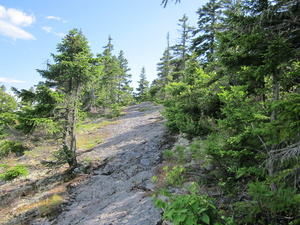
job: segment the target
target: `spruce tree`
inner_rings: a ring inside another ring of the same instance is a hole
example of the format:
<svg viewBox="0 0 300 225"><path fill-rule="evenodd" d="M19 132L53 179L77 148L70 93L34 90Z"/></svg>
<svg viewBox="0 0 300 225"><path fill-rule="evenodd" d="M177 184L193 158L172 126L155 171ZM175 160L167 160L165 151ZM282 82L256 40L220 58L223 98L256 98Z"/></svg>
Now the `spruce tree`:
<svg viewBox="0 0 300 225"><path fill-rule="evenodd" d="M137 94L137 99L140 101L144 101L148 99L149 82L147 81L145 67L142 67L140 76L140 80L138 81L139 85L137 89L138 93Z"/></svg>
<svg viewBox="0 0 300 225"><path fill-rule="evenodd" d="M63 129L62 132L62 142L61 155L68 163L71 171L77 167L76 150L76 145L75 126L78 121L78 117L77 117L80 98L82 90L92 82L93 74L91 73L92 63L92 55L87 40L79 30L73 29L63 38L62 43L58 44L57 48L58 54L52 54L54 64L47 64L48 68L45 70L38 70L41 76L46 79L46 84L56 89L56 91L63 94L63 100L60 105L64 120L62 122Z"/></svg>
<svg viewBox="0 0 300 225"><path fill-rule="evenodd" d="M167 46L163 54L163 56L164 57L160 58L160 61L157 65L158 76L158 80L156 81L151 85L152 87L157 86L160 91L161 96L160 97L161 99L165 99L166 97L164 88L171 80L172 65L171 64L172 58L170 45L169 40L169 32L167 35Z"/></svg>
<svg viewBox="0 0 300 225"><path fill-rule="evenodd" d="M108 38L108 44L102 48L104 48L103 54L98 54L99 58L103 67L102 75L101 80L102 91L101 91L103 96L104 94L104 99L102 100L101 101L104 107L108 107L113 104L117 103L118 95L118 89L117 91L119 81L118 80L118 75L122 73L122 69L120 68L119 63L117 58L112 52L114 48L112 41L113 40L110 35Z"/></svg>
<svg viewBox="0 0 300 225"><path fill-rule="evenodd" d="M173 62L172 60L172 65L174 66L174 70L172 74L174 80L178 81L184 77L184 71L186 67L186 63L189 57L190 49L191 36L193 29L193 27L189 26L188 19L188 18L185 13L182 18L179 21L178 25L180 28L179 33L180 31L180 38L177 45L172 46L172 47L174 58Z"/></svg>
<svg viewBox="0 0 300 225"><path fill-rule="evenodd" d="M4 135L5 137L5 132L9 127L11 125L15 123L16 116L15 111L17 108L17 103L13 97L10 94L6 93L6 89L4 85L1 85L0 88L0 141Z"/></svg>
<svg viewBox="0 0 300 225"><path fill-rule="evenodd" d="M119 53L117 60L118 60L119 65L120 69L121 69L117 79L118 85L117 84L118 92L117 101L118 103L122 103L124 105L128 104L132 99L132 89L130 86L131 80L130 80L132 76L129 72L131 70L128 66L128 60L125 58L124 53L122 50Z"/></svg>
<svg viewBox="0 0 300 225"><path fill-rule="evenodd" d="M217 32L221 30L223 17L223 11L227 0L210 0L208 3L198 9L197 13L199 16L198 23L197 21L198 27L193 32L194 36L197 36L193 40L192 48L199 55L201 60L204 64L210 62L214 61L216 56L215 56L217 40Z"/></svg>

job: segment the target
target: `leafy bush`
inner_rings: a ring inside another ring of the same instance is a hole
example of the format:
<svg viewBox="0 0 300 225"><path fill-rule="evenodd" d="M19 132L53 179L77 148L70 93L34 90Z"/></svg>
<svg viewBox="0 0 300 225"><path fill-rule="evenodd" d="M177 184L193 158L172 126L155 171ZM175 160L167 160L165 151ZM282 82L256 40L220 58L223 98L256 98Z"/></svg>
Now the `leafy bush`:
<svg viewBox="0 0 300 225"><path fill-rule="evenodd" d="M0 175L0 179L4 181L10 181L20 176L26 176L28 174L28 170L24 167L26 166L20 165L16 166L9 169L8 170L8 166L4 164L0 165L0 166L4 168L5 172L1 174Z"/></svg>
<svg viewBox="0 0 300 225"><path fill-rule="evenodd" d="M182 185L184 182L184 178L183 173L184 175L185 170L182 165L178 166L174 166L170 171L168 166L164 167L164 170L168 172L166 172L166 177L167 183L168 185L177 186Z"/></svg>
<svg viewBox="0 0 300 225"><path fill-rule="evenodd" d="M218 215L218 211L212 199L205 195L198 195L196 185L193 183L190 188L190 194L184 195L178 196L180 195L173 196L170 198L170 202L163 201L157 197L154 202L157 207L164 210L163 219L170 220L176 225L187 225L210 224L219 225L221 220ZM152 197L155 198L156 196Z"/></svg>

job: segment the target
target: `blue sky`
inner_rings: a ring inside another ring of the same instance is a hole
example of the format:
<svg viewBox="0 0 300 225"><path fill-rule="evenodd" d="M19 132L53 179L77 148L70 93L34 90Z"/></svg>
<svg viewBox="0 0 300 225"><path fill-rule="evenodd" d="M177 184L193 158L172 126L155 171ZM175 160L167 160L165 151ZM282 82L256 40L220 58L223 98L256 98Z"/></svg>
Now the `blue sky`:
<svg viewBox="0 0 300 225"><path fill-rule="evenodd" d="M196 26L198 17L196 10L208 1L206 0L184 0L179 4L170 3L165 9L161 4L161 0L54 0L0 0L0 47L1 51L0 70L0 81L9 90L11 86L21 89L28 89L42 80L36 69L45 69L45 62L52 59L50 53L56 53L56 46L69 31L74 28L82 29L83 33L90 43L91 49L94 54L101 53L108 40L109 35L113 38L114 52L116 56L120 50L124 51L125 57L129 62L133 81L131 86L136 87L142 67L145 66L147 78L150 82L157 77L156 65L161 57L166 46L166 36L169 31L171 44L175 44L179 37L179 30L178 21L184 14L188 15L190 26Z"/></svg>

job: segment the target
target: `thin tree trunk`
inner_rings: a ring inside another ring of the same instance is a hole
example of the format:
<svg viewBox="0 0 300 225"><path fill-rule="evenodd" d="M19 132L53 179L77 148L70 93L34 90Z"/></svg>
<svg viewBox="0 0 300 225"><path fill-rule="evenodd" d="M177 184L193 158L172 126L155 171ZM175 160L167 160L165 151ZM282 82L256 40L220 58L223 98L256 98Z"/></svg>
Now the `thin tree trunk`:
<svg viewBox="0 0 300 225"><path fill-rule="evenodd" d="M77 116L77 103L79 92L79 87L76 87L75 95L73 101L74 101L71 118L71 122L70 137L70 150L72 155L71 162L72 164L70 170L75 169L77 166L76 148L76 139L75 128Z"/></svg>
<svg viewBox="0 0 300 225"><path fill-rule="evenodd" d="M273 150L275 150L276 145L274 144L272 144L271 149L268 154L269 158L268 167L268 172L270 177L272 177L276 174L275 161L275 154ZM273 89L274 96L273 99L274 101L278 101L279 99L279 91L280 91L276 73L274 73L273 80L274 84ZM275 120L276 118L276 110L272 111L270 119L271 122ZM273 181L271 184L271 188L273 191L277 191L277 187L275 183Z"/></svg>

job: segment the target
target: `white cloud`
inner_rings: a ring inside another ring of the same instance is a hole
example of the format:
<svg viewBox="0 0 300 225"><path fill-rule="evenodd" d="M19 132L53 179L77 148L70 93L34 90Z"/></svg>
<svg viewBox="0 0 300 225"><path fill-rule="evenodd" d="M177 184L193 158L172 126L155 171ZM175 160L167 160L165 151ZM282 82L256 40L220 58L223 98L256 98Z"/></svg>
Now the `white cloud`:
<svg viewBox="0 0 300 225"><path fill-rule="evenodd" d="M0 77L0 82L7 83L26 83L28 82L24 81L13 79L8 78L4 77Z"/></svg>
<svg viewBox="0 0 300 225"><path fill-rule="evenodd" d="M45 18L49 19L60 20L62 19L60 17L52 16L48 16Z"/></svg>
<svg viewBox="0 0 300 225"><path fill-rule="evenodd" d="M0 7L0 35L6 36L15 39L31 40L35 40L35 37L31 34L21 28L22 27L27 27L34 23L35 19L34 15L28 15L25 13L19 10L11 8L7 9L5 7L1 6Z"/></svg>
<svg viewBox="0 0 300 225"><path fill-rule="evenodd" d="M51 32L53 28L48 26L45 26L41 28L48 33L52 33Z"/></svg>
<svg viewBox="0 0 300 225"><path fill-rule="evenodd" d="M45 26L41 28L48 33L54 34L55 35L61 37L65 36L65 34L56 32L54 29L54 28L48 26Z"/></svg>
<svg viewBox="0 0 300 225"><path fill-rule="evenodd" d="M69 20L64 20L60 17L54 16L47 16L44 18L48 19L57 20L62 22L63 23L67 23L68 21Z"/></svg>
<svg viewBox="0 0 300 225"><path fill-rule="evenodd" d="M35 37L31 34L18 27L1 20L0 21L0 35L6 36L10 37L14 39L32 40L35 40Z"/></svg>

